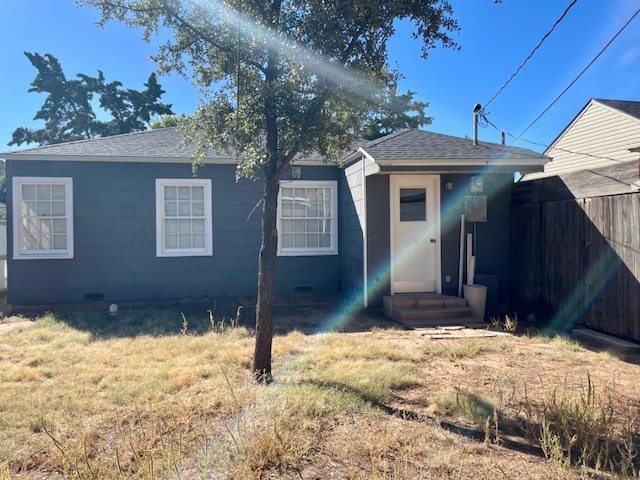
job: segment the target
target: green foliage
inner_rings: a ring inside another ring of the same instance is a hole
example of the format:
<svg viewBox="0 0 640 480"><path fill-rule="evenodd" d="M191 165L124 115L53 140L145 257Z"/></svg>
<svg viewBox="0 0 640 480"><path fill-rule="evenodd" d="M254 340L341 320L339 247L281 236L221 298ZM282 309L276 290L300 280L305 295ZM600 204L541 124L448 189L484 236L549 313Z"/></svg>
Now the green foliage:
<svg viewBox="0 0 640 480"><path fill-rule="evenodd" d="M431 124L433 119L425 115L424 111L430 104L412 99L416 92L407 91L405 94L398 94L394 87L383 92L380 96L376 111L372 112L371 117L365 122L362 134L363 138L370 140L374 140L383 136L405 128L418 128L418 127Z"/></svg>
<svg viewBox="0 0 640 480"><path fill-rule="evenodd" d="M152 130L159 129L171 127L177 127L188 118L184 113L177 116L172 114L160 116L158 119L152 120L151 119L150 126Z"/></svg>
<svg viewBox="0 0 640 480"><path fill-rule="evenodd" d="M158 102L165 92L157 81L155 74L151 74L145 84L146 90L123 89L120 81L106 82L103 72L99 71L97 78L82 74L77 74L77 79L67 79L57 58L52 55L25 52L26 56L38 72L28 91L48 94L43 105L33 119L45 121L45 128L35 129L20 127L14 131L9 145L19 145L33 143L45 145L146 130L154 115L172 114L171 105ZM105 121L98 120L92 105L95 96L98 100L100 107L112 116L111 120Z"/></svg>

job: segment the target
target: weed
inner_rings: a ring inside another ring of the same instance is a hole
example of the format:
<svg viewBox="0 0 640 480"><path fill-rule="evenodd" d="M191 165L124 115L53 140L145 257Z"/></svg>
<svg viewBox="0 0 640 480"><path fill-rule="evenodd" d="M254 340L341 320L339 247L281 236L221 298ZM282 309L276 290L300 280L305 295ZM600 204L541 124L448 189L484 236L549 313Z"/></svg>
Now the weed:
<svg viewBox="0 0 640 480"><path fill-rule="evenodd" d="M498 317L491 317L490 321L492 326L499 329L503 330L509 333L516 333L518 326L518 321L517 314L514 313L513 315L504 315L504 318Z"/></svg>
<svg viewBox="0 0 640 480"><path fill-rule="evenodd" d="M575 465L585 468L593 468L599 471L606 470L623 474L634 473L634 460L639 453L634 443L640 421L640 410L637 406L622 403L608 388L597 388L588 375L585 383L575 391L567 387L555 388L549 398L544 399L539 411L533 414L537 417L540 444L547 458L565 468Z"/></svg>
<svg viewBox="0 0 640 480"><path fill-rule="evenodd" d="M447 395L441 398L437 403L451 413L455 413L465 421L475 425L490 428L492 418L496 417L495 428L498 426L496 408L493 403L473 393L466 393L457 392Z"/></svg>

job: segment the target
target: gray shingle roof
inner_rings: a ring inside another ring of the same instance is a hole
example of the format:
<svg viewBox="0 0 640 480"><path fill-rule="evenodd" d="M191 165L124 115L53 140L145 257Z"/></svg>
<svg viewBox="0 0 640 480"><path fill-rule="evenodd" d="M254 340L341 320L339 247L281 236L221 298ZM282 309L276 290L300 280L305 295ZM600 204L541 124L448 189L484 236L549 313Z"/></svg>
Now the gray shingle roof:
<svg viewBox="0 0 640 480"><path fill-rule="evenodd" d="M603 99L593 99L602 104L610 107L620 111L636 118L640 120L640 101L615 100Z"/></svg>
<svg viewBox="0 0 640 480"><path fill-rule="evenodd" d="M152 158L183 159L191 158L193 151L193 146L181 149L177 148L181 140L181 134L176 126L160 129L78 141L44 146L12 152L8 152L12 157L21 156L38 156L43 158L63 156L84 157ZM213 154L212 158L229 159L230 155L217 155Z"/></svg>
<svg viewBox="0 0 640 480"><path fill-rule="evenodd" d="M488 161L501 159L524 160L549 160L545 156L529 149L479 141L475 146L472 139L458 137L415 129L406 129L381 138L362 146L363 150L370 155L377 161L426 160L434 159L453 160L484 160Z"/></svg>
<svg viewBox="0 0 640 480"><path fill-rule="evenodd" d="M377 161L442 159L447 160L480 160L487 161L500 159L523 160L543 160L547 157L531 150L485 142L473 145L473 140L415 129L405 129L370 142L362 142L362 148ZM69 158L84 159L128 159L134 160L150 159L184 160L192 157L193 145L182 149L177 148L181 140L181 133L177 127L161 129L39 147L1 154L14 159L24 158L53 159ZM228 155L212 153L208 159L212 162L233 160L233 155ZM315 153L305 160L322 160Z"/></svg>

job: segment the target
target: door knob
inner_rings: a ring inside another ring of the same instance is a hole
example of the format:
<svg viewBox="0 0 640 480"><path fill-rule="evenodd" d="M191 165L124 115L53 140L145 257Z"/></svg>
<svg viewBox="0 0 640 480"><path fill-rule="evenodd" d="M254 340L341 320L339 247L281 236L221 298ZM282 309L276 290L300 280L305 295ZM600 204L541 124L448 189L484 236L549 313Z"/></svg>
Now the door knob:
<svg viewBox="0 0 640 480"><path fill-rule="evenodd" d="M432 238L431 240L430 238L430 243L436 243L436 240Z"/></svg>

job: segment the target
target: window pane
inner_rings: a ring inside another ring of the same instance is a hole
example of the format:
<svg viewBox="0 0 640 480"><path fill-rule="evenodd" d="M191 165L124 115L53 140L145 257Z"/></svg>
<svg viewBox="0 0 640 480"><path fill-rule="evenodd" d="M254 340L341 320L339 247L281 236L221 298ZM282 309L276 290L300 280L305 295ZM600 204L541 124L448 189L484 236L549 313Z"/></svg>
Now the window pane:
<svg viewBox="0 0 640 480"><path fill-rule="evenodd" d="M24 250L37 250L38 246L37 236L32 234L25 234L23 237Z"/></svg>
<svg viewBox="0 0 640 480"><path fill-rule="evenodd" d="M304 234L295 234L294 237L294 247L297 248L306 248L306 235Z"/></svg>
<svg viewBox="0 0 640 480"><path fill-rule="evenodd" d="M307 247L310 248L318 248L319 246L319 235L317 234L308 234L307 237Z"/></svg>
<svg viewBox="0 0 640 480"><path fill-rule="evenodd" d="M319 246L321 248L330 248L331 246L331 236L328 232L324 234L320 235Z"/></svg>
<svg viewBox="0 0 640 480"><path fill-rule="evenodd" d="M53 240L54 238L54 249L59 250L63 250L67 248L66 237L66 235L61 235L57 234L59 235L54 235Z"/></svg>
<svg viewBox="0 0 640 480"><path fill-rule="evenodd" d="M180 186L179 188L178 186L178 200L191 200L191 187Z"/></svg>
<svg viewBox="0 0 640 480"><path fill-rule="evenodd" d="M179 220L178 223L179 233L182 234L190 234L191 232L191 221L189 220Z"/></svg>
<svg viewBox="0 0 640 480"><path fill-rule="evenodd" d="M282 237L282 248L292 248L293 246L293 235L287 234L283 234Z"/></svg>
<svg viewBox="0 0 640 480"><path fill-rule="evenodd" d="M169 186L165 186L164 189L164 196L165 200L176 200L177 198L177 187Z"/></svg>
<svg viewBox="0 0 640 480"><path fill-rule="evenodd" d="M195 233L204 233L205 231L205 220L203 219L194 219L196 220L192 220L192 231Z"/></svg>
<svg viewBox="0 0 640 480"><path fill-rule="evenodd" d="M66 219L56 219L52 221L53 228L53 232L58 234L65 233L66 233Z"/></svg>
<svg viewBox="0 0 640 480"><path fill-rule="evenodd" d="M164 216L170 217L174 217L177 216L177 203L175 202L165 202L165 209Z"/></svg>
<svg viewBox="0 0 640 480"><path fill-rule="evenodd" d="M426 188L400 188L400 222L419 221L426 221Z"/></svg>
<svg viewBox="0 0 640 480"><path fill-rule="evenodd" d="M204 187L201 187L195 186L193 187L192 188L192 199L195 201L204 201Z"/></svg>
<svg viewBox="0 0 640 480"><path fill-rule="evenodd" d="M51 198L55 200L65 200L65 186L63 185L53 185L52 188L52 193Z"/></svg>
<svg viewBox="0 0 640 480"><path fill-rule="evenodd" d="M52 204L52 215L58 217L65 216L65 202L63 201L53 201Z"/></svg>
<svg viewBox="0 0 640 480"><path fill-rule="evenodd" d="M294 205L290 198L286 198L288 199L283 198L281 211L282 211L281 216L284 218L289 218L293 217L294 207Z"/></svg>
<svg viewBox="0 0 640 480"><path fill-rule="evenodd" d="M307 231L311 233L315 233L320 232L320 227L321 221L319 220L308 220L307 223Z"/></svg>
<svg viewBox="0 0 640 480"><path fill-rule="evenodd" d="M23 228L26 233L28 233L35 234L39 232L38 221L35 219L23 219Z"/></svg>
<svg viewBox="0 0 640 480"><path fill-rule="evenodd" d="M293 232L293 220L282 220L281 223L282 233L289 233Z"/></svg>
<svg viewBox="0 0 640 480"><path fill-rule="evenodd" d="M165 232L168 233L177 233L178 229L178 220L168 219L166 220L165 221Z"/></svg>
<svg viewBox="0 0 640 480"><path fill-rule="evenodd" d="M36 198L39 200L50 200L51 198L51 185L37 185L36 188Z"/></svg>
<svg viewBox="0 0 640 480"><path fill-rule="evenodd" d="M36 202L34 201L26 201L22 203L22 216L25 217L29 217L36 216Z"/></svg>
<svg viewBox="0 0 640 480"><path fill-rule="evenodd" d="M23 183L22 188L22 199L25 200L35 200L36 198L36 186L34 185L24 185Z"/></svg>
<svg viewBox="0 0 640 480"><path fill-rule="evenodd" d="M40 232L44 234L48 234L52 232L52 221L50 220L41 220L40 223Z"/></svg>
<svg viewBox="0 0 640 480"><path fill-rule="evenodd" d="M295 220L293 223L295 233L306 233L306 228L305 221L303 220Z"/></svg>
<svg viewBox="0 0 640 480"><path fill-rule="evenodd" d="M167 249L174 249L178 247L178 239L177 235L173 234L167 234L165 238L165 245Z"/></svg>
<svg viewBox="0 0 640 480"><path fill-rule="evenodd" d="M179 237L179 248L183 249L187 249L192 248L191 239L191 235L189 234L181 234L177 237Z"/></svg>
<svg viewBox="0 0 640 480"><path fill-rule="evenodd" d="M51 236L49 235L40 235L39 238L39 249L42 250L48 250L52 249L52 245Z"/></svg>
<svg viewBox="0 0 640 480"><path fill-rule="evenodd" d="M204 202L198 201L192 203L192 215L195 216L203 217L205 215L205 211Z"/></svg>
<svg viewBox="0 0 640 480"><path fill-rule="evenodd" d="M186 217L191 216L191 203L189 202L180 201L178 204L178 216L182 217Z"/></svg>
<svg viewBox="0 0 640 480"><path fill-rule="evenodd" d="M41 217L44 216L51 216L51 203L47 201L38 201L36 205L36 214Z"/></svg>
<svg viewBox="0 0 640 480"><path fill-rule="evenodd" d="M196 234L192 236L193 240L193 248L196 248L201 249L205 247L205 238L204 234Z"/></svg>

